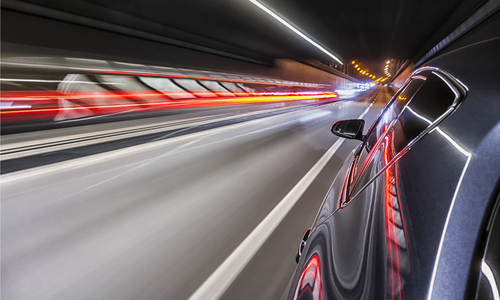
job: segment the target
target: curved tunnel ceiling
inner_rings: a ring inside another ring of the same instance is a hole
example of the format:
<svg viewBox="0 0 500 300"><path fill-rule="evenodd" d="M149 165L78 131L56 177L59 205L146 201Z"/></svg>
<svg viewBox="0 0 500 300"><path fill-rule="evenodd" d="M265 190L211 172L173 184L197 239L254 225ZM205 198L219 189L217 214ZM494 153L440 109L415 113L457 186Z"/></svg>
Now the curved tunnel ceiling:
<svg viewBox="0 0 500 300"><path fill-rule="evenodd" d="M360 0L353 1L299 0L261 0L262 3L299 28L322 45L341 57L344 61L357 60L368 66L378 64L372 69L379 69L386 59L417 59L436 44L456 27L486 0L447 0L443 1L429 0L412 1L406 0L384 0L380 1ZM137 26L137 20L146 20L155 33L170 36L175 35L175 30L186 32L198 38L199 43L248 57L263 59L283 58L324 60L326 55L299 37L255 6L247 0L197 0L175 1L145 0L138 1L108 0L48 0L41 4L35 0L27 0L27 2L110 22L125 24L131 27Z"/></svg>
<svg viewBox="0 0 500 300"><path fill-rule="evenodd" d="M431 0L410 1L392 0L375 1L365 0L350 1L300 0L266 0L261 2L303 30L316 40L347 60L354 58L376 60L391 58L405 59L414 57L435 35L442 35L436 41L445 36L479 6L485 0L474 0L470 1L452 0L441 1ZM217 0L165 1L151 0L133 1L111 0L86 0L93 3L158 23L193 33L259 53L276 57L285 56L314 57L324 55L297 37L282 25L245 0Z"/></svg>

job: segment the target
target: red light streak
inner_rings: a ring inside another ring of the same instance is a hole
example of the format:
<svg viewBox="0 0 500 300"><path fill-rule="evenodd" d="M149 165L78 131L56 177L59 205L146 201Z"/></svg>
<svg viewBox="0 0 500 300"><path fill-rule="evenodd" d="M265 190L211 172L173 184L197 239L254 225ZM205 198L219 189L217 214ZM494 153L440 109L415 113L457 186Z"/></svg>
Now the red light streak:
<svg viewBox="0 0 500 300"><path fill-rule="evenodd" d="M295 101L313 99L337 98L336 93L286 92L271 93L267 92L256 93L256 96L234 97L214 97L179 99L174 100L163 93L154 91L148 92L137 92L133 91L121 92L74 92L67 94L55 91L50 92L30 91L11 92L7 91L1 94L1 101L11 102L12 105L29 104L32 108L13 108L3 107L0 112L3 122L13 121L24 118L23 120L46 119L52 118L60 112L79 111L90 111L96 115L123 112L130 109L143 110L158 110L212 106L245 104L258 103ZM60 107L61 98L69 102L74 107Z"/></svg>

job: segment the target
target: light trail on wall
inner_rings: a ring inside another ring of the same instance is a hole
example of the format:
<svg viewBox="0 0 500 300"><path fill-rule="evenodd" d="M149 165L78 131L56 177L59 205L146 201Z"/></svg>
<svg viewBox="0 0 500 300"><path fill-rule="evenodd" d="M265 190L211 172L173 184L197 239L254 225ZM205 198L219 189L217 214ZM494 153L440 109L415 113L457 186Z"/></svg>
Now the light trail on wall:
<svg viewBox="0 0 500 300"><path fill-rule="evenodd" d="M135 72L114 71L106 70L102 71L98 70L89 70L89 72L96 73L127 75L140 76L155 77L176 78L183 79L202 80L215 81L226 82L245 83L256 84L269 85L288 86L303 87L318 88L322 88L325 86L320 84L306 83L290 83L268 82L263 82L247 80L238 80L222 78L201 77L197 76L168 75L151 73Z"/></svg>
<svg viewBox="0 0 500 300"><path fill-rule="evenodd" d="M74 92L70 95L59 92L32 92L2 92L1 101L6 104L0 111L1 122L51 119L61 112L89 112L93 115L101 115L124 112L133 109L143 111L216 106L261 103L337 98L337 94L333 92L326 93L302 92L256 92L254 96L231 97L216 97L172 100L161 92L107 92L92 93L86 92ZM75 106L60 106L61 99ZM21 103L27 105L22 109L18 108ZM138 98L142 100L137 102Z"/></svg>

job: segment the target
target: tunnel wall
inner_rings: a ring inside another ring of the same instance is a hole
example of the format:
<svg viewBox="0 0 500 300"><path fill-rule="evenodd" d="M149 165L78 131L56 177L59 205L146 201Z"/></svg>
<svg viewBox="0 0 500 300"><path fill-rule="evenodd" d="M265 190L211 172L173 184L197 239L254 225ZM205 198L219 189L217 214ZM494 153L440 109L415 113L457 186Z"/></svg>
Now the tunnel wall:
<svg viewBox="0 0 500 300"><path fill-rule="evenodd" d="M407 79L412 73L415 69L415 68L414 64L410 64L405 68L403 69L391 83L391 87L392 87L397 90L398 89L402 86Z"/></svg>
<svg viewBox="0 0 500 300"><path fill-rule="evenodd" d="M321 70L296 61L261 57L251 57L241 56L242 51L227 52L235 49L227 48L220 50L187 43L185 48L182 41L161 37L142 32L130 31L122 27L115 28L111 26L105 30L92 25L92 20L88 20L71 22L71 15L50 11L49 17L21 11L2 6L1 30L2 38L2 55L39 56L60 56L119 61L134 63L176 67L185 67L194 69L266 76L279 79L299 81L313 83L332 84L334 88L346 86L352 84L350 79ZM81 25L86 22L90 22L89 26Z"/></svg>
<svg viewBox="0 0 500 300"><path fill-rule="evenodd" d="M303 63L286 59L279 59L275 63L276 67L273 71L274 77L286 79L287 80L303 82L310 82L324 84L331 84L336 89L342 89L352 87L360 83L346 78L339 76Z"/></svg>
<svg viewBox="0 0 500 300"><path fill-rule="evenodd" d="M495 13L463 34L458 38L446 46L434 55L419 65L410 64L391 81L391 86L397 89L401 87L406 80L416 68L428 65L432 67L432 60L435 58L446 55L451 52L475 44L494 39L500 38L500 10ZM459 63L466 63L464 62L456 62Z"/></svg>

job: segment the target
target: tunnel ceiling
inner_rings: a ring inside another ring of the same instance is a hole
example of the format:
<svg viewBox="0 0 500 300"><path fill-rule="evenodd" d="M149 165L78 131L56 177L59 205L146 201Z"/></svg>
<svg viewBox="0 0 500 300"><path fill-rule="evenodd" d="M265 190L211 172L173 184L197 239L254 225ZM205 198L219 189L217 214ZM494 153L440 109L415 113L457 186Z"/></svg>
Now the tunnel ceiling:
<svg viewBox="0 0 500 300"><path fill-rule="evenodd" d="M261 2L297 26L314 39L347 61L354 59L368 63L382 61L389 58L404 59L419 58L448 34L485 1L481 0L422 0L418 1L398 0L384 0L378 1L366 0L336 1L320 0L262 0ZM96 11L101 7L143 19L155 24L159 24L210 39L230 46L233 51L246 56L277 58L325 59L326 55L304 41L271 17L246 0L195 0L175 1L153 0L130 1L118 0L76 0L71 2L73 6L76 2L90 4ZM64 10L70 10L67 0L46 0L43 5ZM39 5L40 1L28 0ZM135 26L131 21L130 26Z"/></svg>

